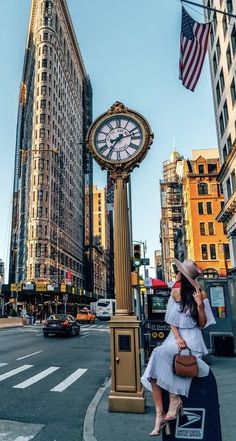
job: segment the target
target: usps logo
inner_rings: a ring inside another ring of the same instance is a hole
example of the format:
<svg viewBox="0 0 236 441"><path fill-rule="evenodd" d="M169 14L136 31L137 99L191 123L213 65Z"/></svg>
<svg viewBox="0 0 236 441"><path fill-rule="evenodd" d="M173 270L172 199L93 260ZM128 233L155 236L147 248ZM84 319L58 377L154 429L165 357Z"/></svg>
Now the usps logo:
<svg viewBox="0 0 236 441"><path fill-rule="evenodd" d="M175 438L188 439L203 439L204 434L205 416L205 408L183 408L183 415L178 416L176 423Z"/></svg>

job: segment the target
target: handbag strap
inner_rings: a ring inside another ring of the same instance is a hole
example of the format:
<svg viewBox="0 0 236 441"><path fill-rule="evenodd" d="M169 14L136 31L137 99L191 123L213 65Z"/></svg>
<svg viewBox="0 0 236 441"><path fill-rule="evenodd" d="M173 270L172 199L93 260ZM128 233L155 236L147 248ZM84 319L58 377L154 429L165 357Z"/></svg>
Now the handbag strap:
<svg viewBox="0 0 236 441"><path fill-rule="evenodd" d="M190 348L186 346L186 347L181 349L180 347L178 353L180 355L182 350L183 350L187 349L189 352L191 356L192 354L191 349Z"/></svg>

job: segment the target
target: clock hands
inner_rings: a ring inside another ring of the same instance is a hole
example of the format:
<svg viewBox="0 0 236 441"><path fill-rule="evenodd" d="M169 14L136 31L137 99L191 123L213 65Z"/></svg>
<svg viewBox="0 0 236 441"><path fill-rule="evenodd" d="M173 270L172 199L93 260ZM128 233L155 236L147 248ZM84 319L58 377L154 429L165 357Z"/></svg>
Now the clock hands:
<svg viewBox="0 0 236 441"><path fill-rule="evenodd" d="M131 134L125 135L125 136L121 134L118 135L120 136L116 137L118 138L112 139L110 141L112 145L113 148L117 143L125 138L130 137L132 138L133 135ZM114 141L114 145L113 143Z"/></svg>

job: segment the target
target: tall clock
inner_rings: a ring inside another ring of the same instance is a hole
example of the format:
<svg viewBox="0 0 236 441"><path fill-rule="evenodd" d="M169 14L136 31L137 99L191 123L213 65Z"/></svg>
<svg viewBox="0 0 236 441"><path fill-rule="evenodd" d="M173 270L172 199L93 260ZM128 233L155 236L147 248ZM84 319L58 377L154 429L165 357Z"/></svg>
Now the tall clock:
<svg viewBox="0 0 236 441"><path fill-rule="evenodd" d="M144 117L138 113L125 107L122 103L116 102L108 111L96 119L90 128L87 137L87 144L89 149L97 161L104 168L116 170L117 169L125 169L131 171L135 165L138 165L144 157L153 140L153 136L149 125Z"/></svg>

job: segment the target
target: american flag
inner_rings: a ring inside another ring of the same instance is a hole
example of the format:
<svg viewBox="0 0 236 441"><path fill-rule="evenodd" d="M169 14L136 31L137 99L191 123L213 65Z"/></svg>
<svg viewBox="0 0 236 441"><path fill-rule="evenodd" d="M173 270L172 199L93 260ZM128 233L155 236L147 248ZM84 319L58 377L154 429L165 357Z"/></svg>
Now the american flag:
<svg viewBox="0 0 236 441"><path fill-rule="evenodd" d="M183 6L182 9L182 20L180 40L180 55L179 68L180 72L179 77L185 87L190 90L194 91L201 73L202 68L206 53L211 25L211 23L201 24L194 20L187 12Z"/></svg>

